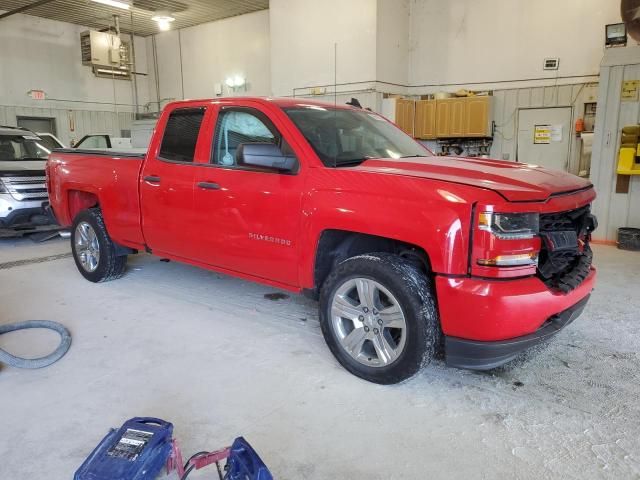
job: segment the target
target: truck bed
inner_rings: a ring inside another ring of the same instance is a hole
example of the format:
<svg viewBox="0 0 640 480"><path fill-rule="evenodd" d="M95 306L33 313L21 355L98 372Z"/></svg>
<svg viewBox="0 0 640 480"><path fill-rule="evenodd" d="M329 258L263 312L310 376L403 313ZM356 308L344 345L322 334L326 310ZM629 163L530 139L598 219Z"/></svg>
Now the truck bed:
<svg viewBox="0 0 640 480"><path fill-rule="evenodd" d="M140 222L139 177L145 155L140 153L106 151L82 149L57 149L52 152L47 163L48 189L56 218L62 226L70 226L76 214L81 210L97 205L100 197L100 205L106 225L112 237L121 244L133 248L141 248L144 244Z"/></svg>

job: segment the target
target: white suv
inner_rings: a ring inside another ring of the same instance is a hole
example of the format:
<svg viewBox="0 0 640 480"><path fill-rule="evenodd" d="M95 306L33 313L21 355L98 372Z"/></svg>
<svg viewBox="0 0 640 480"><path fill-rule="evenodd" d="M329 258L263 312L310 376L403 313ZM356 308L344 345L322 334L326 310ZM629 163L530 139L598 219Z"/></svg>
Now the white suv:
<svg viewBox="0 0 640 480"><path fill-rule="evenodd" d="M0 229L11 229L16 230L31 229L55 224L55 220L46 212L43 206L48 200L45 178L45 166L48 155L51 151L37 134L25 129L14 127L0 126Z"/></svg>

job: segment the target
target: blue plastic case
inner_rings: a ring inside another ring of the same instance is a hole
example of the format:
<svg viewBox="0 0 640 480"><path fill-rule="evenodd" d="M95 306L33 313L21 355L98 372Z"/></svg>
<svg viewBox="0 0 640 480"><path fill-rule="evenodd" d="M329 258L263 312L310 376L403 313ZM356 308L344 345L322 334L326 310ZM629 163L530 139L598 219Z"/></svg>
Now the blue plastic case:
<svg viewBox="0 0 640 480"><path fill-rule="evenodd" d="M233 443L230 450L230 455L227 462L227 471L223 480L273 480L271 473L258 455L248 442L242 437L237 437Z"/></svg>
<svg viewBox="0 0 640 480"><path fill-rule="evenodd" d="M74 475L74 480L150 480L155 479L165 465L172 449L172 439L173 425L163 420L149 417L136 417L127 421L117 430L113 429L103 439Z"/></svg>

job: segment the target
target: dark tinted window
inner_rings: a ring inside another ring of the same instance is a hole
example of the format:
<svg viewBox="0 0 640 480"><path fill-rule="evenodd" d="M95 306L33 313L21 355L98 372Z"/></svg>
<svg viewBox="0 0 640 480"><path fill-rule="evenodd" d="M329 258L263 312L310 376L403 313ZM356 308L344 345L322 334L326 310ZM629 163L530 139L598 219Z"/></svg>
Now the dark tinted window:
<svg viewBox="0 0 640 480"><path fill-rule="evenodd" d="M172 112L169 117L165 130L160 150L160 155L163 159L182 162L193 162L197 141L205 110L204 108L191 108L189 109L179 109Z"/></svg>
<svg viewBox="0 0 640 480"><path fill-rule="evenodd" d="M50 151L39 143L40 139L34 135L22 135L18 136L0 136L0 161L29 160L42 160L46 159Z"/></svg>

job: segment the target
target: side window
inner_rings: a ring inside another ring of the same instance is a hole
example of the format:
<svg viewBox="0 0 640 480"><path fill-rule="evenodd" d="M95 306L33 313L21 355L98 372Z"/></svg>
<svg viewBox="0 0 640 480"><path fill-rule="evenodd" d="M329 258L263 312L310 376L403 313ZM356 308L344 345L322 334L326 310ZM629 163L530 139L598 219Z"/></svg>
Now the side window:
<svg viewBox="0 0 640 480"><path fill-rule="evenodd" d="M212 156L212 163L223 166L233 166L237 165L236 153L239 145L249 143L272 143L281 146L281 137L274 127L258 112L254 113L248 110L221 110L218 118Z"/></svg>
<svg viewBox="0 0 640 480"><path fill-rule="evenodd" d="M108 148L107 140L105 136L101 135L92 135L86 137L82 140L76 146L76 148L92 149L104 149Z"/></svg>
<svg viewBox="0 0 640 480"><path fill-rule="evenodd" d="M198 137L205 112L205 108L186 108L174 110L170 115L166 125L162 141L159 155L162 159L181 162L193 162Z"/></svg>

